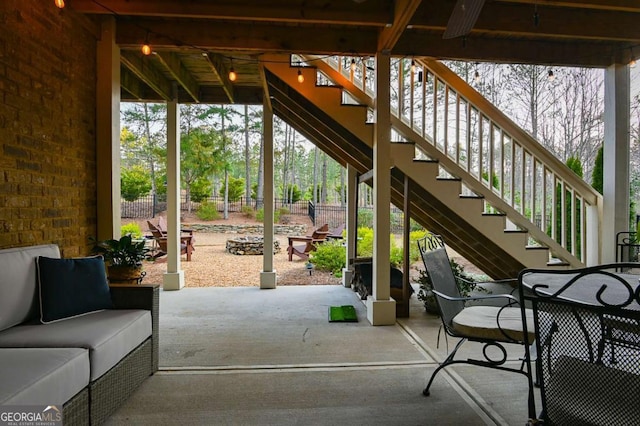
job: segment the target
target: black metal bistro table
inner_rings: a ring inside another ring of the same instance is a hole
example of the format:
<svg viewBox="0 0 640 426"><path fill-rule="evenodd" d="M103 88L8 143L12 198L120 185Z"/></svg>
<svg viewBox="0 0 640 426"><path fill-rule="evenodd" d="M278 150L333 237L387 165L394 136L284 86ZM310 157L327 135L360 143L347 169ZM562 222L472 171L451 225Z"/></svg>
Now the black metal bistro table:
<svg viewBox="0 0 640 426"><path fill-rule="evenodd" d="M559 271L525 269L519 275L519 287L522 306L530 306L534 312L537 378L541 388L542 410L540 417L550 424L640 424L640 404L636 401L640 390L640 275L622 271L640 270L638 264L610 264L587 268ZM527 349L527 360L535 359ZM535 404L530 394L530 408Z"/></svg>

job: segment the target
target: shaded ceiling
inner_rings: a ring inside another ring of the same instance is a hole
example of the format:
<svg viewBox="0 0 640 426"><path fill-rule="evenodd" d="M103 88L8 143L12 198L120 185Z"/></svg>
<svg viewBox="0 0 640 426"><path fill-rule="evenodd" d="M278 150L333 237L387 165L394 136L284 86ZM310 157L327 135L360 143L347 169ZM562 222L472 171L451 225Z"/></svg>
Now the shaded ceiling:
<svg viewBox="0 0 640 426"><path fill-rule="evenodd" d="M100 19L98 15L115 17L117 27L116 41L121 48L122 76L122 100L164 101L171 98L173 84L177 82L179 102L224 103L261 103L263 88L259 59L262 53L309 53L323 55L339 54L358 56L371 56L380 51L388 51L395 56L426 56L443 59L599 67L626 62L640 53L640 0L486 0L467 36L442 39L455 7L464 7L475 0L228 0L221 1L193 0L67 0L67 9ZM154 52L151 56L141 55L140 48L147 39ZM235 82L228 81L228 72L232 66L239 76Z"/></svg>

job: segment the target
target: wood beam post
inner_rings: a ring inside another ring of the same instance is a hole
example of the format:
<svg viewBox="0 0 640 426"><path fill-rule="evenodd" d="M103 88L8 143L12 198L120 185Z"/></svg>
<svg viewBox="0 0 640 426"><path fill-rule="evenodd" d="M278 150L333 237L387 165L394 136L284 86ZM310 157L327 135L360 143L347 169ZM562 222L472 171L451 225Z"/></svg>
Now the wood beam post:
<svg viewBox="0 0 640 426"><path fill-rule="evenodd" d="M264 186L263 195L264 201L263 205L264 211L264 241L263 270L260 275L260 289L275 289L277 282L276 270L273 267L273 251L266 248L273 248L274 232L274 153L273 130L273 111L268 100L268 93L265 93L263 105L264 159Z"/></svg>

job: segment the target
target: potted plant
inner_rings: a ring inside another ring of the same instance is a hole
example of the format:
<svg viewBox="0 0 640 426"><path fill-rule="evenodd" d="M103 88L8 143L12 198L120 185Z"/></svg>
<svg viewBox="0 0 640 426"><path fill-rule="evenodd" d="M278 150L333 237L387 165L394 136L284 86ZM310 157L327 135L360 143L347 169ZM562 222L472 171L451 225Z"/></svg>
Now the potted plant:
<svg viewBox="0 0 640 426"><path fill-rule="evenodd" d="M95 242L93 252L104 257L107 267L107 274L108 278L111 283L127 283L140 282L144 275L142 268L142 261L149 258L149 251L144 240L140 241L134 240L130 234L122 236L119 240L112 239Z"/></svg>
<svg viewBox="0 0 640 426"><path fill-rule="evenodd" d="M440 312L437 303L435 294L433 292L433 288L431 279L425 270L419 269L419 276L417 281L420 285L420 289L417 295L418 299L423 302L426 311L436 315L440 315ZM456 262L452 259L450 259L450 263L452 271L455 277L458 288L462 297L468 297L471 293L474 290L486 292L487 290L480 286L472 279L475 278L464 272L464 267Z"/></svg>

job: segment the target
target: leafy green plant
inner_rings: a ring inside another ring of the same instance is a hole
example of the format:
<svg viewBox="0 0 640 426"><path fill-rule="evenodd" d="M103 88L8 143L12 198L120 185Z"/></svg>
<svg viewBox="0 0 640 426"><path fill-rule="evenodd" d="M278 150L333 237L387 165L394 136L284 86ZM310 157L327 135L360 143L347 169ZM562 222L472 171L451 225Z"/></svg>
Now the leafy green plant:
<svg viewBox="0 0 640 426"><path fill-rule="evenodd" d="M148 194L151 189L151 179L148 173L140 166L134 166L129 169L123 169L121 173L121 194L124 199L131 202L136 200L142 196Z"/></svg>
<svg viewBox="0 0 640 426"><path fill-rule="evenodd" d="M254 208L250 206L244 205L241 210L243 215L244 216L248 218L253 219L256 217L256 212Z"/></svg>
<svg viewBox="0 0 640 426"><path fill-rule="evenodd" d="M242 178L235 178L229 175L228 182L228 197L229 201L233 202L237 201L244 195L245 185L245 180ZM224 197L224 186L222 186L219 191L220 197Z"/></svg>
<svg viewBox="0 0 640 426"><path fill-rule="evenodd" d="M142 238L142 232L140 227L137 223L133 222L132 223L126 224L121 226L121 236L130 235L134 238L132 239L138 239Z"/></svg>
<svg viewBox="0 0 640 426"><path fill-rule="evenodd" d="M319 270L332 272L335 277L342 277L342 270L345 266L346 250L341 241L336 239L337 240L327 240L327 241L317 245L315 251L310 252L310 262Z"/></svg>
<svg viewBox="0 0 640 426"><path fill-rule="evenodd" d="M190 193L191 201L198 202L202 202L206 200L211 194L212 189L212 185L210 181L206 177L202 177L197 179L191 184L190 189Z"/></svg>
<svg viewBox="0 0 640 426"><path fill-rule="evenodd" d="M210 220L215 220L219 218L219 213L218 213L216 204L212 203L204 202L199 207L196 212L196 216L200 219L209 221Z"/></svg>
<svg viewBox="0 0 640 426"><path fill-rule="evenodd" d="M261 208L256 211L256 220L260 222L264 222L264 210L265 209ZM274 212L274 223L278 223L280 218L281 210L282 209L275 209Z"/></svg>
<svg viewBox="0 0 640 426"><path fill-rule="evenodd" d="M136 241L132 239L131 235L124 235L119 240L113 239L98 241L92 240L94 243L93 253L102 255L107 263L111 266L123 266L138 267L142 265L142 261L148 258L149 251L144 240L140 241Z"/></svg>
<svg viewBox="0 0 640 426"><path fill-rule="evenodd" d="M437 303L433 291L433 286L432 281L426 270L418 269L419 275L417 282L421 285L417 295L418 300L422 301L427 311L433 313L438 313ZM462 297L468 297L473 290L486 291L483 287L479 286L477 282L474 281L475 277L472 275L466 273L463 266L459 264L452 259L450 259L450 264L459 290Z"/></svg>

